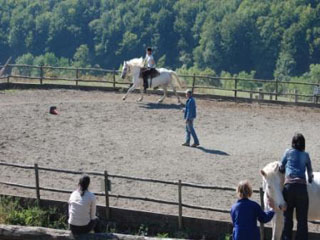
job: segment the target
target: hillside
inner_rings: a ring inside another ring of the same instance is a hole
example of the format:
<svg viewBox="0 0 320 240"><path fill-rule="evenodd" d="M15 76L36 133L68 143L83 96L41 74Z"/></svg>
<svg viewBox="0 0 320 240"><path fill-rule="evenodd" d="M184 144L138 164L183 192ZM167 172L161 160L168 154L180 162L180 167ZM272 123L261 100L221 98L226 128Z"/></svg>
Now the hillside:
<svg viewBox="0 0 320 240"><path fill-rule="evenodd" d="M311 64L320 64L320 0L178 0L130 0L126 1L112 0L0 0L0 62L4 63L9 56L13 56L17 63L88 66L98 66L117 69L124 60L144 55L145 46L151 46L155 49L154 54L159 66L167 66L173 69L194 67L201 70L209 69L220 75L222 71L234 74L244 71L248 73L253 71L255 77L269 79L274 77L283 78L290 76L299 76L308 71Z"/></svg>

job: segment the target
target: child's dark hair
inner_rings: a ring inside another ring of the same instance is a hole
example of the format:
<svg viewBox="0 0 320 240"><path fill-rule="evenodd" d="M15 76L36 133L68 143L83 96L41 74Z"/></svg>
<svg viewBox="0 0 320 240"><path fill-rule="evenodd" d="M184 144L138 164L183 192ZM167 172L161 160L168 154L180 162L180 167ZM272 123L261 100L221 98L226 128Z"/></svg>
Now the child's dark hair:
<svg viewBox="0 0 320 240"><path fill-rule="evenodd" d="M152 52L152 48L151 47L147 47L147 51L148 51Z"/></svg>
<svg viewBox="0 0 320 240"><path fill-rule="evenodd" d="M296 149L300 151L304 151L305 149L305 140L304 136L300 133L297 133L293 136L292 141L292 148Z"/></svg>
<svg viewBox="0 0 320 240"><path fill-rule="evenodd" d="M79 186L81 195L82 197L85 193L86 190L87 192L90 182L90 177L87 175L82 176L79 180Z"/></svg>

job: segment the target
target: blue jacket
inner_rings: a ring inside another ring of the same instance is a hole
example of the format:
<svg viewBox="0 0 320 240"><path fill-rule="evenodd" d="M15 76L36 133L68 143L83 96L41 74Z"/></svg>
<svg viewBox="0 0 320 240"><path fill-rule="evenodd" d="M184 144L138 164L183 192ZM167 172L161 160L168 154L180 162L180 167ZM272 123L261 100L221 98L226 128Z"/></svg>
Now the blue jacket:
<svg viewBox="0 0 320 240"><path fill-rule="evenodd" d="M195 119L196 117L196 105L195 101L193 97L191 97L186 101L186 105L184 115L184 119L189 120Z"/></svg>
<svg viewBox="0 0 320 240"><path fill-rule="evenodd" d="M312 179L313 175L312 169L311 162L309 155L307 152L297 150L297 149L292 148L286 150L282 159L280 166L280 171L285 171L286 176L291 178L295 178L306 179L305 172L307 168L307 170L309 179Z"/></svg>
<svg viewBox="0 0 320 240"><path fill-rule="evenodd" d="M232 207L231 210L231 216L233 224L233 240L260 240L260 234L259 230L257 226L257 220L263 223L266 223L270 221L274 215L273 211L264 212L261 208L259 204L251 200L246 198L238 200Z"/></svg>

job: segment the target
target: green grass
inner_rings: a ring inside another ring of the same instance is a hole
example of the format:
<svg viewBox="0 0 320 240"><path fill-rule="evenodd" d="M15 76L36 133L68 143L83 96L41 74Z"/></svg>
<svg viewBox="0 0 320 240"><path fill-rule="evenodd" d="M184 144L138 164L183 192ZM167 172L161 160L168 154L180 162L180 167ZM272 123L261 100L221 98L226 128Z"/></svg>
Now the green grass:
<svg viewBox="0 0 320 240"><path fill-rule="evenodd" d="M40 208L34 203L28 203L23 206L19 203L19 198L13 197L0 197L0 224L6 224L28 226L35 226L52 228L59 229L68 229L67 219L67 215L61 212L55 207L44 208ZM170 238L189 239L190 233L188 230L172 232L173 233L161 232L152 232L147 224L142 224L136 229L132 229L126 230L122 233L143 236L155 236L159 238ZM108 232L113 232L111 233L119 232L117 228L116 224L108 226ZM231 240L231 235L227 233L222 240Z"/></svg>
<svg viewBox="0 0 320 240"><path fill-rule="evenodd" d="M37 206L29 203L27 207L23 207L19 204L19 200L11 197L0 197L0 224L7 224L27 226L36 226L52 228L61 229L67 229L67 217L63 214L59 213L56 207L51 207L47 209L42 209Z"/></svg>
<svg viewBox="0 0 320 240"><path fill-rule="evenodd" d="M226 234L224 240L231 240L232 238L231 239L232 235L230 234Z"/></svg>

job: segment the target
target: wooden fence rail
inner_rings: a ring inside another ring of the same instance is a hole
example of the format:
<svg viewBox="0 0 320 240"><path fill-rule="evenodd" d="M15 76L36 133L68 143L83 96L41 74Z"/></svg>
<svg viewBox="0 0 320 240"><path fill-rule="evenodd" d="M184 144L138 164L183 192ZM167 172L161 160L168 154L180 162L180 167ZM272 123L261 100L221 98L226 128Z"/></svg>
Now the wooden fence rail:
<svg viewBox="0 0 320 240"><path fill-rule="evenodd" d="M41 198L40 191L47 191L68 194L72 193L73 190L60 189L56 188L44 187L40 185L39 175L39 171L47 171L79 175L80 174L85 174L104 177L104 192L94 192L95 195L105 197L106 219L110 220L110 211L109 198L125 199L149 202L169 205L178 206L178 225L181 230L183 227L183 208L186 208L198 210L216 212L229 214L231 210L227 209L214 208L206 206L200 206L183 203L182 196L182 187L189 187L201 189L205 189L227 191L236 191L236 188L227 187L223 187L208 185L196 184L179 181L178 182L144 178L140 178L120 175L109 175L106 171L102 172L86 171L79 171L60 169L41 167L36 164L33 165L35 166L15 164L4 162L0 162L0 166L12 167L26 169L35 171L35 186L14 183L2 181L0 181L0 184L15 187L36 190L36 195L37 203L41 206ZM169 185L174 185L178 186L178 202L159 199L146 197L140 197L117 194L110 194L110 186L109 177L154 183ZM254 193L259 193L261 206L264 207L263 196L264 193L262 187L258 190L253 190ZM264 225L260 223L260 229L261 239L264 240ZM314 224L320 224L316 221L313 221Z"/></svg>
<svg viewBox="0 0 320 240"><path fill-rule="evenodd" d="M252 99L254 94L258 94L257 98L260 100L264 100L265 96L269 96L270 100L279 101L279 97L283 96L282 101L290 101L293 99L295 103L301 101L317 103L320 96L314 94L312 90L320 86L320 78L318 83L310 83L291 81L280 81L277 79L272 80L260 79L253 79L229 77L219 77L207 75L195 75L197 74L190 75L182 74L178 76L187 79L191 79L191 83L185 87L191 88L194 93L197 89L202 91L215 90L214 94L210 95L220 95L222 91L229 92L235 101L240 97L239 93L249 94L248 98ZM37 69L39 75L35 76L31 76L16 74L12 72L6 76L8 84L10 83L10 79L19 79L39 80L40 85L45 81L59 81L74 82L77 87L81 83L92 83L111 84L112 89L116 89L117 85L129 85L130 81L118 81L116 75L120 72L114 69L90 68L60 67L14 64L8 64L7 69ZM54 77L45 75L45 70L62 70L75 72L73 77L60 76ZM87 77L91 75L95 72L99 72L106 75L105 79L99 75L101 79L84 79L79 75L84 72L88 73ZM297 88L290 92L284 90L279 86L287 86L293 88L298 85L301 86L305 86L311 88L304 93L302 93ZM253 88L245 87L240 84L244 82L247 83L252 83L256 86ZM265 90L263 84L268 84L272 86L273 91L269 91ZM226 82L233 82L232 86L227 87L222 85L221 81ZM209 81L217 81L215 85L203 84ZM108 77L111 80L107 80Z"/></svg>
<svg viewBox="0 0 320 240"><path fill-rule="evenodd" d="M105 196L106 212L106 218L110 220L110 214L109 197L113 198L135 200L169 205L178 206L178 220L179 228L183 228L183 208L188 208L197 210L201 210L224 213L228 213L231 211L226 209L215 208L204 206L198 206L190 204L183 203L182 198L182 187L189 187L201 189L205 189L227 191L235 191L235 188L227 187L221 187L217 186L196 184L179 181L169 181L147 178L141 178L128 176L107 174L107 172L82 171L78 171L70 170L42 167L35 164L34 166L30 165L24 165L4 162L0 162L0 166L19 168L35 171L35 186L14 183L2 181L0 181L0 184L16 187L36 190L36 196L38 204L40 205L41 199L40 191L46 191L69 194L73 191L71 190L45 187L41 186L39 178L40 171L47 171L70 174L85 174L104 177L105 187L104 192L95 192L94 194L98 196ZM169 201L160 199L145 197L130 196L118 194L110 194L108 185L109 178L114 178L132 180L137 181L148 182L158 184L170 185L174 185L178 187L178 201ZM255 193L261 193L261 190L254 190Z"/></svg>

